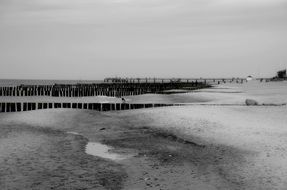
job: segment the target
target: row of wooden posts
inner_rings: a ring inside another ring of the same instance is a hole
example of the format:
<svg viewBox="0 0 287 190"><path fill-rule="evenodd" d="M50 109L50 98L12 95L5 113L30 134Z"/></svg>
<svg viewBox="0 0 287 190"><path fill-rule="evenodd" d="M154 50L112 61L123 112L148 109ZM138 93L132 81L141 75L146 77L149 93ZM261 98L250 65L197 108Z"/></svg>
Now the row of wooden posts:
<svg viewBox="0 0 287 190"><path fill-rule="evenodd" d="M114 91L108 90L88 90L84 89L84 90L75 89L75 88L70 90L68 89L54 89L50 91L37 90L25 89L17 90L13 88L12 90L8 89L9 90L0 87L0 96L43 96L64 97L75 97L96 96L106 96L117 97L128 96L145 94L146 92L140 89L138 89L134 91L118 91L112 90Z"/></svg>
<svg viewBox="0 0 287 190"><path fill-rule="evenodd" d="M0 112L17 112L34 110L47 109L61 108L76 109L86 109L100 111L106 111L127 110L134 109L149 108L159 107L170 106L178 106L182 104L150 104L152 103L146 104L138 104L116 103L53 103L31 102L3 102L1 103L0 104Z"/></svg>
<svg viewBox="0 0 287 190"><path fill-rule="evenodd" d="M202 83L195 82L193 83L151 83L146 84L142 83L135 84L133 83L129 83L119 84L121 83L109 84L104 83L100 84L87 84L63 85L59 84L51 85L23 85L11 87L0 87L0 96L43 96L66 97L72 97L95 96L107 96L118 97L136 95L144 94L149 93L160 93L166 90L177 89L188 89L192 90L202 88L209 86L209 85Z"/></svg>

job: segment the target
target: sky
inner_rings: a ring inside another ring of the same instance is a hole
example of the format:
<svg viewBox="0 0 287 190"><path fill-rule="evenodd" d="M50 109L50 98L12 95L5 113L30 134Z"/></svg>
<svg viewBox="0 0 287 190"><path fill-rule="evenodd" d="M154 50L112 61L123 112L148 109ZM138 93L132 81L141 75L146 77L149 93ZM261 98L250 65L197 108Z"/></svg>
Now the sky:
<svg viewBox="0 0 287 190"><path fill-rule="evenodd" d="M257 77L271 77L279 70L287 68L287 0L24 0L0 0L0 79L66 79L85 80L102 79L106 77L181 77L189 78L200 77L244 77L251 75Z"/></svg>

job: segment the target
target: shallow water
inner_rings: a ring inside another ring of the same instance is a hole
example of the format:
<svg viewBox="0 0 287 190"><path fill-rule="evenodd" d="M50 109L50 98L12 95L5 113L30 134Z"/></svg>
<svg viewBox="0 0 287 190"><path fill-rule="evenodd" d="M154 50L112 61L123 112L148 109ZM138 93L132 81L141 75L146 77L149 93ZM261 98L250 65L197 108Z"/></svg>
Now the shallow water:
<svg viewBox="0 0 287 190"><path fill-rule="evenodd" d="M96 156L113 160L123 160L128 158L132 156L130 155L126 155L114 153L110 152L113 148L106 145L102 144L98 142L89 142L86 146L85 151L86 153L91 155ZM68 134L79 135L80 135L79 133L71 131L68 132Z"/></svg>
<svg viewBox="0 0 287 190"><path fill-rule="evenodd" d="M126 155L114 153L110 152L113 148L103 144L96 142L89 142L86 146L86 153L91 155L96 156L113 160L123 160L128 158L132 156L130 155Z"/></svg>

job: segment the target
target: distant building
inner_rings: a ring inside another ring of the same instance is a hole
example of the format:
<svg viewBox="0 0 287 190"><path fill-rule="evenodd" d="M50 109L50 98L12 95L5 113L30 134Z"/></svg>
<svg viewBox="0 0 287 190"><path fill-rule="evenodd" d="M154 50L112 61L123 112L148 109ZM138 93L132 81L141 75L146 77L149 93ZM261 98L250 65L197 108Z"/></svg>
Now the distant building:
<svg viewBox="0 0 287 190"><path fill-rule="evenodd" d="M278 71L276 76L271 79L271 81L280 81L287 80L286 71L286 70L287 69Z"/></svg>
<svg viewBox="0 0 287 190"><path fill-rule="evenodd" d="M277 72L277 76L276 77L280 79L286 79L287 78L286 74L286 70L287 69L283 70Z"/></svg>

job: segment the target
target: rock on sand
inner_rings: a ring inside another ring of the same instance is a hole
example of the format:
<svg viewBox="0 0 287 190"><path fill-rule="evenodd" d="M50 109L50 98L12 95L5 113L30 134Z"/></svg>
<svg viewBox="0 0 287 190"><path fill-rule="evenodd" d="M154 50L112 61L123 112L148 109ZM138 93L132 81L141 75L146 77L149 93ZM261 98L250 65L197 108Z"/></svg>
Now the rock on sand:
<svg viewBox="0 0 287 190"><path fill-rule="evenodd" d="M253 105L252 106L256 105L260 105L259 104L256 100L250 99L246 99L245 102L247 106Z"/></svg>

